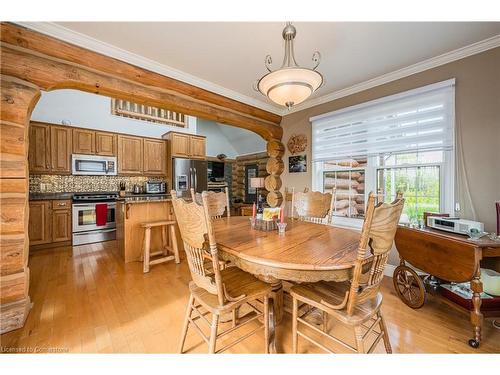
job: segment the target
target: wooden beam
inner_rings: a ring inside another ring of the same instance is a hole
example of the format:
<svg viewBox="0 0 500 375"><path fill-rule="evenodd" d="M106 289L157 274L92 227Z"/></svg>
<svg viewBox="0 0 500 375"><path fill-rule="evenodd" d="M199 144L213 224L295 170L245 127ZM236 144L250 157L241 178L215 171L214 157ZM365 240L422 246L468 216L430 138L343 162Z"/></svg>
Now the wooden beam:
<svg viewBox="0 0 500 375"><path fill-rule="evenodd" d="M8 52L9 57L23 58L22 60L2 62L3 73L26 79L31 82L37 82L42 89L47 90L66 88L73 88L146 104L167 106L176 111L247 129L255 132L267 140L273 138L281 139L282 131L280 126L281 116L263 110L182 82L82 48L10 23L1 23L2 61ZM122 91L125 87L133 91ZM51 77L53 73L57 73L55 77ZM144 92L150 93L145 97Z"/></svg>

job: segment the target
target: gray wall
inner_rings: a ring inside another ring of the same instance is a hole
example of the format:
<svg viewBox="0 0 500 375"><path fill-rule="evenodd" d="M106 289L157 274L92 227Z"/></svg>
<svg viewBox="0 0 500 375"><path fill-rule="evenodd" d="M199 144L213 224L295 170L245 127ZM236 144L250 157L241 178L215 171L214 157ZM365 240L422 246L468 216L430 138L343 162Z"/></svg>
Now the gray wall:
<svg viewBox="0 0 500 375"><path fill-rule="evenodd" d="M500 199L500 47L456 61L339 99L285 116L281 124L284 131L283 142L286 143L292 134L306 133L309 142L306 152L308 160L308 172L289 174L287 166L282 177L284 187L294 187L299 190L312 185L311 162L311 130L310 117L358 104L379 98L452 78L456 78L456 126L462 138L462 146L458 151L463 153L463 160L456 159L457 169L456 199L460 202L462 209L460 214L464 217L471 217L472 211L466 195L468 185L478 220L484 222L486 231L496 230L496 217L494 203ZM285 155L285 164L288 165L288 149Z"/></svg>

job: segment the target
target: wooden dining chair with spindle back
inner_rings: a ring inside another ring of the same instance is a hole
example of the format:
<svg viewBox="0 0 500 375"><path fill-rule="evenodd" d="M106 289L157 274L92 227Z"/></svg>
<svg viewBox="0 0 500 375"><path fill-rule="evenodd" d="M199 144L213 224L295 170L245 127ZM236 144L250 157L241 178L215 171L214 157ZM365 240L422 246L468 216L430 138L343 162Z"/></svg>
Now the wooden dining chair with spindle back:
<svg viewBox="0 0 500 375"><path fill-rule="evenodd" d="M328 352L333 352L328 347L298 329L299 323L322 336L355 352L362 353L369 353L373 351L378 343L382 338L387 354L392 351L386 326L380 310L382 299L382 295L379 291L384 270L393 242L399 220L405 202L400 193L392 203L380 203L375 205L376 196L370 192L367 208L356 259L351 280L343 283L325 282L298 285L291 288L291 293L293 300L292 342L293 352L297 353L298 340L299 336L316 345ZM334 336L329 334L324 320L322 330L304 319L306 314L299 317L299 307L302 312L304 305L321 310L326 316L354 329L356 343L354 347ZM375 337L369 348L365 345L368 339L373 333Z"/></svg>
<svg viewBox="0 0 500 375"><path fill-rule="evenodd" d="M207 198L210 216L213 219L218 219L224 217L224 212L226 217L230 217L230 211L229 194L228 187L225 187L225 190L220 192L207 191ZM192 199L202 205L202 200L201 193L196 193L192 187L190 190Z"/></svg>
<svg viewBox="0 0 500 375"><path fill-rule="evenodd" d="M201 194L202 201L201 205L195 201L187 202L181 198L177 198L175 191L171 191L173 205L185 250L192 280L189 284L190 294L178 352L183 353L187 332L190 327L194 328L208 345L209 353L220 353L261 330L264 329L265 352L268 353L269 319L269 300L271 293L271 286L259 280L254 276L235 267L228 267L221 271L218 266L219 260L217 244L212 225L207 192ZM240 336L232 342L218 349L217 340L248 324L256 324L251 331ZM223 332L219 332L220 316L229 314L233 315L232 326ZM254 312L240 319L236 319L238 309L246 304ZM197 322L202 322L208 325L210 332L209 336L205 335ZM205 259L209 259L213 262L210 268L206 267ZM263 305L259 310L255 306L259 304ZM258 322L260 317L264 323ZM211 320L206 318L211 314Z"/></svg>
<svg viewBox="0 0 500 375"><path fill-rule="evenodd" d="M297 192L294 193L292 199L292 209L297 215L299 220L322 224L330 224L332 221L334 202L335 189L332 193L310 192L311 191Z"/></svg>

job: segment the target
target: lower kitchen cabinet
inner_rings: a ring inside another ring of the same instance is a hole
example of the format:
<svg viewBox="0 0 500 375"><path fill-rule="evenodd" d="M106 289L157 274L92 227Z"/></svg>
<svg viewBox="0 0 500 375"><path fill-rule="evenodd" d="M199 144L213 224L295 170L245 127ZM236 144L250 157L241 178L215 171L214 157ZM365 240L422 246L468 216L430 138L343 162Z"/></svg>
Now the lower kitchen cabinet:
<svg viewBox="0 0 500 375"><path fill-rule="evenodd" d="M72 235L71 200L42 200L38 201L30 201L29 224L29 234L30 246L46 245L43 247L51 247L50 244L58 245L59 243L72 241Z"/></svg>
<svg viewBox="0 0 500 375"><path fill-rule="evenodd" d="M52 242L52 235L51 230L52 226L51 213L51 201L31 201L29 205L29 236L30 246L45 244Z"/></svg>
<svg viewBox="0 0 500 375"><path fill-rule="evenodd" d="M67 201L53 201L52 208L52 242L58 242L71 241L72 236L71 215L71 204L68 208L57 205L65 204Z"/></svg>

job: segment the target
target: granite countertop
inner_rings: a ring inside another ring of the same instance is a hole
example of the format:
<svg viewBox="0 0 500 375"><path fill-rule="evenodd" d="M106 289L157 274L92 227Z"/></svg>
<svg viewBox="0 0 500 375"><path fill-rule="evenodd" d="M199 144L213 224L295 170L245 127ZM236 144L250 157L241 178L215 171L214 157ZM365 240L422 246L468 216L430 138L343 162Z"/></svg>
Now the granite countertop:
<svg viewBox="0 0 500 375"><path fill-rule="evenodd" d="M72 199L74 193L30 193L29 195L29 199L30 201L39 200L63 200Z"/></svg>
<svg viewBox="0 0 500 375"><path fill-rule="evenodd" d="M170 200L170 194L140 194L126 193L125 197L121 197L117 199L118 201L135 202L149 201L164 200ZM74 192L61 192L57 193L29 193L29 200L33 201L36 200L64 200L73 198Z"/></svg>
<svg viewBox="0 0 500 375"><path fill-rule="evenodd" d="M162 202L171 201L171 198L170 194L128 194L124 197L121 197L116 200L119 202L123 202L127 204L132 203L132 204L143 203Z"/></svg>

